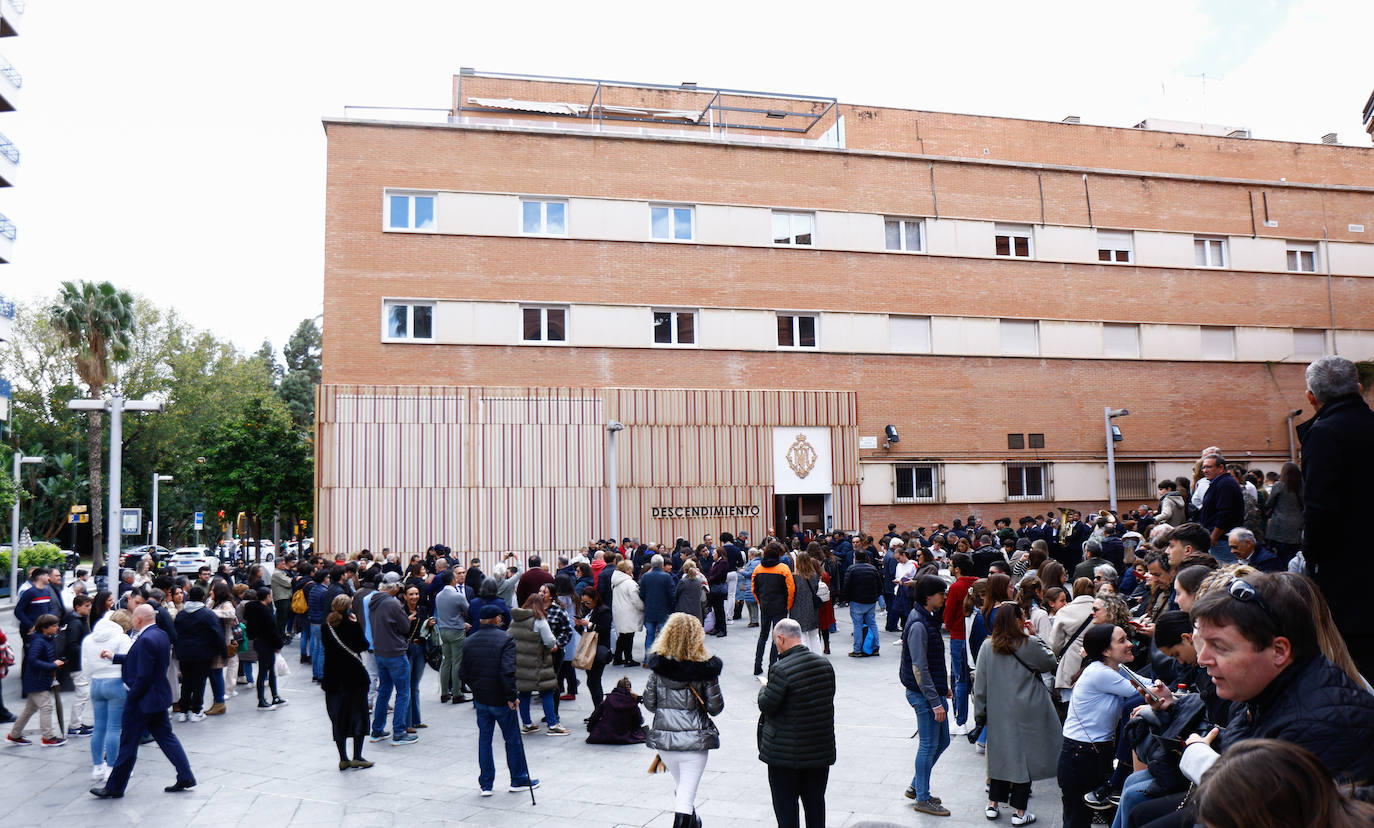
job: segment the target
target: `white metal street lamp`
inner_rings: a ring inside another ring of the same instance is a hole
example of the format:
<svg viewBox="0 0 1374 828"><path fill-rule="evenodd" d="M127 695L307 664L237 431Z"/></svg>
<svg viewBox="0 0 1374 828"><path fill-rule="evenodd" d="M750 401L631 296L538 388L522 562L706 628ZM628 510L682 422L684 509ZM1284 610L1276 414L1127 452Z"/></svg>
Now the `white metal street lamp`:
<svg viewBox="0 0 1374 828"><path fill-rule="evenodd" d="M13 478L15 486L15 500L12 510L11 520L10 569L10 598L12 603L17 602L17 592L19 584L19 571L20 499L19 494L21 466L27 464L34 464L43 463L43 456L27 456L16 450L13 457Z"/></svg>
<svg viewBox="0 0 1374 828"><path fill-rule="evenodd" d="M612 420L605 426L609 435L607 479L607 487L609 491L609 522L613 542L618 544L620 540L619 510L617 476L616 438L619 432L625 429L624 424L618 421Z"/></svg>
<svg viewBox="0 0 1374 828"><path fill-rule="evenodd" d="M1126 409L1114 409L1108 406L1104 408L1104 422L1107 457L1108 483L1109 493L1109 510L1116 515L1117 509L1116 477L1115 466L1114 443L1122 439L1119 428L1115 427L1111 422L1114 418L1127 416L1131 413Z"/></svg>
<svg viewBox="0 0 1374 828"><path fill-rule="evenodd" d="M116 393L108 400L83 398L70 401L67 408L74 410L107 410L110 414L110 436L107 529L107 577L106 588L113 591L117 588L118 578L121 504L122 416L124 411L147 412L161 412L165 406L162 402L148 399L128 400ZM91 474L99 474L99 469L92 469Z"/></svg>
<svg viewBox="0 0 1374 828"><path fill-rule="evenodd" d="M154 547L158 545L159 495L159 482L173 482L173 476L154 473L152 475L152 500L150 544Z"/></svg>

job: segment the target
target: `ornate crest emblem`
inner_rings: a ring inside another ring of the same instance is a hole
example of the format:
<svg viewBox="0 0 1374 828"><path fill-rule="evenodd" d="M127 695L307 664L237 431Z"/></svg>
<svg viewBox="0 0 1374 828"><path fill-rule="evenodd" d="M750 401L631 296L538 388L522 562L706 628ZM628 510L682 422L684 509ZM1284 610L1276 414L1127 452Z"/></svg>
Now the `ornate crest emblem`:
<svg viewBox="0 0 1374 828"><path fill-rule="evenodd" d="M798 478L805 478L813 469L817 461L818 455L815 449L808 441L804 434L798 434L795 440L788 449L785 455L788 465Z"/></svg>

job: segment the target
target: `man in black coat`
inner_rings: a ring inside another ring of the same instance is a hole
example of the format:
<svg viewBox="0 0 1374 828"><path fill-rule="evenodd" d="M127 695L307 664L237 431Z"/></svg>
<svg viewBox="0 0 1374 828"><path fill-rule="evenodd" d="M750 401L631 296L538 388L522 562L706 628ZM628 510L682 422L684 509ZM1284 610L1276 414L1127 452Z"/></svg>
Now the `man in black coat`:
<svg viewBox="0 0 1374 828"><path fill-rule="evenodd" d="M853 647L850 657L863 657L863 642L866 628L877 631L876 606L884 585L882 574L870 562L866 551L860 550L855 553L855 563L848 571L841 593L848 603L853 632Z"/></svg>
<svg viewBox="0 0 1374 828"><path fill-rule="evenodd" d="M759 736L759 759L768 766L768 777L776 821L780 828L795 828L799 826L797 803L801 801L807 828L821 828L825 823L825 798L829 769L836 759L834 712L835 676L829 661L813 652L803 644L801 626L789 617L773 626L774 644L780 655L771 667L756 700L760 709Z"/></svg>
<svg viewBox="0 0 1374 828"><path fill-rule="evenodd" d="M1214 452L1203 455L1201 473L1210 481L1203 498L1201 507L1200 522L1210 533L1211 546L1210 553L1222 564L1236 563L1230 550L1226 535L1232 529L1243 524L1244 512L1244 499L1239 483L1226 471L1226 462L1220 454Z"/></svg>
<svg viewBox="0 0 1374 828"><path fill-rule="evenodd" d="M515 712L517 703L516 678L516 646L513 638L500 627L502 616L499 607L488 605L480 609L479 628L466 638L460 670L461 682L471 689L479 733L478 743L479 787L482 796L490 796L495 777L492 744L495 726L499 725L503 736L507 764L511 779L509 790L513 792L537 788L540 780L530 778Z"/></svg>
<svg viewBox="0 0 1374 828"><path fill-rule="evenodd" d="M1367 566L1363 556L1351 542L1349 524L1367 511L1374 498L1374 413L1362 397L1356 366L1344 357L1326 356L1312 363L1307 370L1307 397L1316 410L1316 416L1299 427L1302 449L1304 528L1303 552L1308 572L1322 590L1355 663L1366 677L1374 674L1374 614L1369 609L1364 587Z"/></svg>
<svg viewBox="0 0 1374 828"><path fill-rule="evenodd" d="M187 594L187 599L173 621L176 631L176 652L182 677L180 709L176 719L180 722L203 720L205 715L202 711L205 685L215 658L228 659L227 647L222 624L218 616L204 604L205 592L200 586L192 586ZM154 623L157 615L153 611Z"/></svg>

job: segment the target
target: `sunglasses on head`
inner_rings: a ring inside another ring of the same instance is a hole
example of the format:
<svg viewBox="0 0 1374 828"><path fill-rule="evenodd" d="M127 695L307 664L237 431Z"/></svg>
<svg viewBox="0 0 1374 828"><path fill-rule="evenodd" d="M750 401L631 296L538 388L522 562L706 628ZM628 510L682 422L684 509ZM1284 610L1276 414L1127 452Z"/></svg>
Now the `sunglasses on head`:
<svg viewBox="0 0 1374 828"><path fill-rule="evenodd" d="M1230 596L1243 603L1252 603L1259 607L1267 617L1274 625L1277 630L1282 631L1283 626L1253 585L1242 579L1238 578L1232 580L1228 586L1228 592Z"/></svg>

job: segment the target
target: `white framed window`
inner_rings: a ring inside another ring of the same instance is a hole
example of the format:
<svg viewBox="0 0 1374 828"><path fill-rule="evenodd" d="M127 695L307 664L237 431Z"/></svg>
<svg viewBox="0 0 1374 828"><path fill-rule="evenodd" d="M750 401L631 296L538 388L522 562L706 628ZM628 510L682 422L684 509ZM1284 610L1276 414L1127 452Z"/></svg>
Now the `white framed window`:
<svg viewBox="0 0 1374 828"><path fill-rule="evenodd" d="M1038 341L1038 320L1001 319L999 324L1000 346L1002 355L1023 356L1034 356L1039 354Z"/></svg>
<svg viewBox="0 0 1374 828"><path fill-rule="evenodd" d="M568 308L560 306L537 306L527 305L522 307L522 342L533 342L563 343L567 341L567 324Z"/></svg>
<svg viewBox="0 0 1374 828"><path fill-rule="evenodd" d="M1128 263L1133 262L1133 235L1132 231L1098 230L1098 261L1103 262Z"/></svg>
<svg viewBox="0 0 1374 828"><path fill-rule="evenodd" d="M812 246L814 242L814 228L815 218L812 212L797 212L773 211L772 216L773 244L781 245Z"/></svg>
<svg viewBox="0 0 1374 828"><path fill-rule="evenodd" d="M908 218L885 218L885 249L889 251L923 252L923 220Z"/></svg>
<svg viewBox="0 0 1374 828"><path fill-rule="evenodd" d="M1197 267L1205 267L1222 268L1227 266L1227 247L1225 239L1212 237L1194 237L1195 263Z"/></svg>
<svg viewBox="0 0 1374 828"><path fill-rule="evenodd" d="M1213 326L1202 326L1201 333L1202 357L1209 360L1235 360L1235 333L1233 327Z"/></svg>
<svg viewBox="0 0 1374 828"><path fill-rule="evenodd" d="M1139 333L1139 325L1133 324L1103 323L1103 353L1106 357L1129 358L1138 358L1140 354Z"/></svg>
<svg viewBox="0 0 1374 828"><path fill-rule="evenodd" d="M1007 501L1020 501L1043 500L1049 499L1050 483L1049 464L1038 462L1007 462L1005 466Z"/></svg>
<svg viewBox="0 0 1374 828"><path fill-rule="evenodd" d="M927 353L931 352L931 316L905 316L891 315L889 319L889 330L890 346L893 351L900 352Z"/></svg>
<svg viewBox="0 0 1374 828"><path fill-rule="evenodd" d="M782 348L813 349L818 348L818 317L813 314L801 314L777 312L778 347Z"/></svg>
<svg viewBox="0 0 1374 828"><path fill-rule="evenodd" d="M390 231L435 231L435 204L436 198L434 193L416 193L387 191L385 200L386 206L385 228Z"/></svg>
<svg viewBox="0 0 1374 828"><path fill-rule="evenodd" d="M1033 251L1031 240L1031 227L1027 225L1004 224L998 223L995 227L995 252L997 256L1016 257L1032 257Z"/></svg>
<svg viewBox="0 0 1374 828"><path fill-rule="evenodd" d="M1286 262L1287 270L1291 272L1302 272L1315 273L1317 269L1317 250L1315 244L1289 241L1286 245Z"/></svg>
<svg viewBox="0 0 1374 828"><path fill-rule="evenodd" d="M653 309L653 341L655 345L695 345L697 341L697 311L688 309Z"/></svg>
<svg viewBox="0 0 1374 828"><path fill-rule="evenodd" d="M688 241L694 240L694 208L689 205L650 205L650 237L657 240Z"/></svg>
<svg viewBox="0 0 1374 828"><path fill-rule="evenodd" d="M1293 352L1295 357L1315 359L1326 354L1326 340L1325 331L1318 329L1293 329Z"/></svg>
<svg viewBox="0 0 1374 828"><path fill-rule="evenodd" d="M433 341L435 304L427 302L385 301L383 305L383 340L397 342L405 341Z"/></svg>
<svg viewBox="0 0 1374 828"><path fill-rule="evenodd" d="M894 500L900 503L923 502L941 502L940 469L938 464L902 464L895 467L895 482Z"/></svg>
<svg viewBox="0 0 1374 828"><path fill-rule="evenodd" d="M524 235L566 236L568 231L568 202L558 200L521 199L521 230Z"/></svg>

